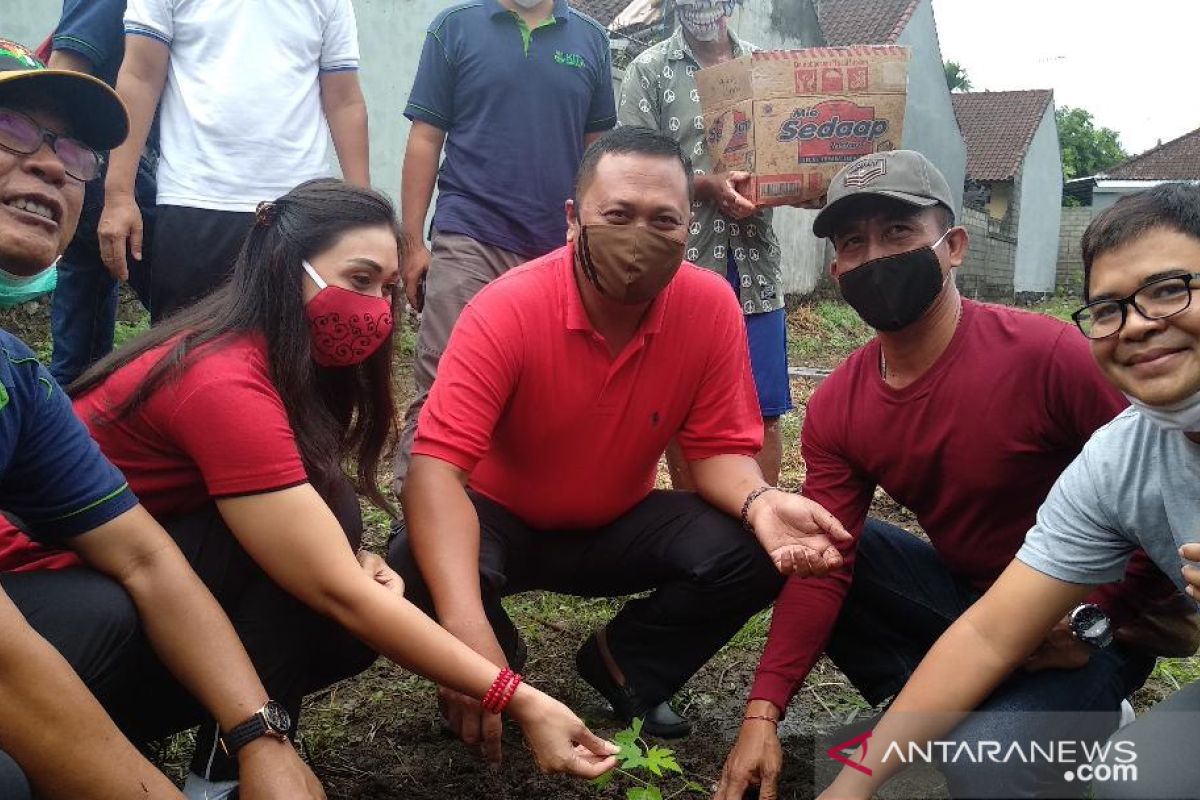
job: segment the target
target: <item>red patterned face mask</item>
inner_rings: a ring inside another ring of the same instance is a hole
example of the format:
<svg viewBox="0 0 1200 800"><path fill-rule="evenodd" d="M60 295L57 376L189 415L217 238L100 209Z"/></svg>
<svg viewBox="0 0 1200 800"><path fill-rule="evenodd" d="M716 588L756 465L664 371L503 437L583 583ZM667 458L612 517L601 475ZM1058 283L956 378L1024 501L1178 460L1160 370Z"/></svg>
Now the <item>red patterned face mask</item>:
<svg viewBox="0 0 1200 800"><path fill-rule="evenodd" d="M305 309L312 334L313 356L318 365L328 367L345 367L360 364L377 351L392 334L393 322L390 301L381 297L374 297L327 284L306 260L301 265L320 290L307 304Z"/></svg>

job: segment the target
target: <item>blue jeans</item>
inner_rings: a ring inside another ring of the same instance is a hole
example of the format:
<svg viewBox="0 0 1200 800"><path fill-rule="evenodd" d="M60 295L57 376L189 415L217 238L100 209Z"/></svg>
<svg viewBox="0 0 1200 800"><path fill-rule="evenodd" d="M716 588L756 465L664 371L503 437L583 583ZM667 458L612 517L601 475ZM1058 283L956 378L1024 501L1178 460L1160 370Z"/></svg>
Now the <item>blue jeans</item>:
<svg viewBox="0 0 1200 800"><path fill-rule="evenodd" d="M857 546L853 583L826 652L869 702L876 706L899 692L936 640L981 594L949 571L930 544L897 527L869 518ZM1113 645L1093 653L1087 666L1073 670L1017 671L975 710L988 713L971 716L954 731L952 739L962 742L994 741L1027 743L1036 733L1038 740L1096 738L1102 743L1117 727L1120 702L1143 683L1153 666L1154 658L1133 654ZM1063 784L1061 768L1039 769L1017 764L942 764L952 797L998 797L998 785L1005 797L1069 797L1087 787ZM1029 714L1025 712L1107 712L1103 714ZM1062 730L1048 730L1049 725L1062 725Z"/></svg>
<svg viewBox="0 0 1200 800"><path fill-rule="evenodd" d="M103 176L87 184L78 228L74 237L58 263L58 282L51 301L51 328L53 348L49 371L58 383L65 387L91 365L112 351L118 302L118 284L109 274L100 256L97 226L104 205ZM144 231L143 259L139 262L129 258L130 285L148 309L148 294L144 282L148 274L154 217L155 183L152 166L144 157L139 165L135 186L135 194L143 215Z"/></svg>

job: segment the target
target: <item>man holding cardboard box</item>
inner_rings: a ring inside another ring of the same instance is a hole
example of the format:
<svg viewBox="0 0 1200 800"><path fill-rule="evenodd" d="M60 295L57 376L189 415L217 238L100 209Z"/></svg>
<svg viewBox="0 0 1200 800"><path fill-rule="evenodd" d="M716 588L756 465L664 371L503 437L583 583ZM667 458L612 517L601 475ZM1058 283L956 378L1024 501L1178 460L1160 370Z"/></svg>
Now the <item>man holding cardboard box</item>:
<svg viewBox="0 0 1200 800"><path fill-rule="evenodd" d="M621 125L638 125L659 130L675 138L692 161L696 173L693 209L686 259L726 276L739 299L745 319L753 371L765 430L763 447L756 457L768 483L777 482L782 455L778 418L793 408L787 373L786 338L780 247L772 228L772 210L757 207L744 195L751 174L743 171L715 172L706 144L707 131L695 75L702 68L732 60L752 50L728 29L728 14L736 4L706 0L676 0L680 27L671 38L647 50L631 63L622 85L618 105L618 120ZM692 487L685 460L672 448L667 453L676 488Z"/></svg>

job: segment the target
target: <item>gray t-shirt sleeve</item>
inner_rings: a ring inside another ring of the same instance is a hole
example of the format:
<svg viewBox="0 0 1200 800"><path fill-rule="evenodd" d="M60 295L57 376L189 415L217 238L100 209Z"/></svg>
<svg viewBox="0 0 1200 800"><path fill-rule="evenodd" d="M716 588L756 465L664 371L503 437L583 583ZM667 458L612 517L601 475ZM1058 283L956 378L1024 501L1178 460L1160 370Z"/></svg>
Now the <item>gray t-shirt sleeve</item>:
<svg viewBox="0 0 1200 800"><path fill-rule="evenodd" d="M1085 448L1060 476L1037 514L1036 524L1029 532L1016 558L1028 566L1053 578L1076 584L1097 585L1121 580L1136 545L1124 535L1108 504L1117 498L1113 487L1106 486L1098 470L1093 470L1089 457L1089 446Z"/></svg>

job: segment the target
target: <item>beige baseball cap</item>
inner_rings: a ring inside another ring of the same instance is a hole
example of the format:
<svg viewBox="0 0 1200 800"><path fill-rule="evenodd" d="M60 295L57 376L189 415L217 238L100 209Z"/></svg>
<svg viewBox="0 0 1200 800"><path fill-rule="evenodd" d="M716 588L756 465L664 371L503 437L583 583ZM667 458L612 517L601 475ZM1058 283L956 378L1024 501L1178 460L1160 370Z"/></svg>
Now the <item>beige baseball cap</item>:
<svg viewBox="0 0 1200 800"><path fill-rule="evenodd" d="M940 203L954 214L953 195L944 176L923 154L912 150L891 150L864 156L850 163L834 176L827 191L827 203L814 220L813 231L816 236L826 238L830 236L835 225L852 206L855 198L866 195L886 196L918 207L931 207Z"/></svg>

